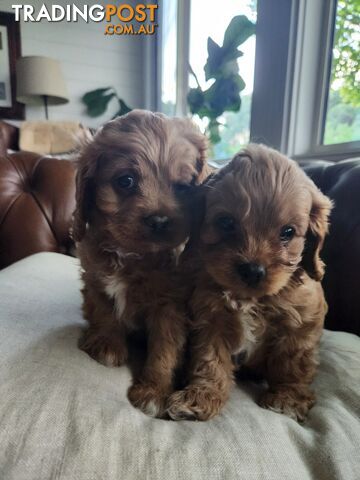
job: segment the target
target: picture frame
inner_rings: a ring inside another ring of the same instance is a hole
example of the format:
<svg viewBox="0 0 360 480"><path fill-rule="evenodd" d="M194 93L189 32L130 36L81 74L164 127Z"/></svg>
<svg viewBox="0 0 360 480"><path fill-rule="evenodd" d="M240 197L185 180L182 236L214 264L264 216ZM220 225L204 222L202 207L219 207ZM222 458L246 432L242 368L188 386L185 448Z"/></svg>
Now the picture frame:
<svg viewBox="0 0 360 480"><path fill-rule="evenodd" d="M4 12L0 12L0 119L7 119L24 120L24 105L16 101L16 61L21 55L20 23L15 21L15 14Z"/></svg>

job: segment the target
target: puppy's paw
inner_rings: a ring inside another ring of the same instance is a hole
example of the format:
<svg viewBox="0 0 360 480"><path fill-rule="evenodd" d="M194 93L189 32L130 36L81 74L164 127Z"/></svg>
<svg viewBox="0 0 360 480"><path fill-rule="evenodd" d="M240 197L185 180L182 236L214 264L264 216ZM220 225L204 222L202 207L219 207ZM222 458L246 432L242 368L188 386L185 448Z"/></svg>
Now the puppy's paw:
<svg viewBox="0 0 360 480"><path fill-rule="evenodd" d="M168 394L164 393L159 387L149 383L135 383L129 388L128 393L128 398L132 405L140 410L144 413L152 417L163 418L165 413L165 407Z"/></svg>
<svg viewBox="0 0 360 480"><path fill-rule="evenodd" d="M128 355L127 347L125 341L117 339L99 336L86 332L79 342L79 348L87 353L88 355L99 363L106 366L113 367L117 367L122 365L126 362Z"/></svg>
<svg viewBox="0 0 360 480"><path fill-rule="evenodd" d="M205 421L214 417L219 413L225 402L224 398L217 390L201 385L189 385L183 390L175 392L169 397L167 408L167 412L171 419L176 420L198 420Z"/></svg>
<svg viewBox="0 0 360 480"><path fill-rule="evenodd" d="M300 386L289 386L287 387L282 387L265 393L259 402L260 406L278 413L282 413L299 422L303 422L306 418L309 411L315 403L315 395L308 387Z"/></svg>

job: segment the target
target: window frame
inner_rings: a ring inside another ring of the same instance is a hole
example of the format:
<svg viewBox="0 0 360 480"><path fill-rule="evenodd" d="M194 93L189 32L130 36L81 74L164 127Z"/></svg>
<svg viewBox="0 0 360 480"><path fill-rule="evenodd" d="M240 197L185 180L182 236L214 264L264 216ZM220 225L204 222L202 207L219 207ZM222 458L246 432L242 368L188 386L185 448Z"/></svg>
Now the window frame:
<svg viewBox="0 0 360 480"><path fill-rule="evenodd" d="M144 66L144 89L143 93L144 97L144 108L153 111L160 111L161 101L161 84L162 62L162 41L160 33L162 26L162 9L158 8L156 11L158 27L155 35L145 35L143 38L144 46L142 59ZM153 3L159 5L158 0L154 0Z"/></svg>
<svg viewBox="0 0 360 480"><path fill-rule="evenodd" d="M190 32L191 10L191 0L172 0L177 2L177 56L176 95L175 114L178 116L189 116L189 110L187 100L187 96L189 89L190 53ZM152 57L156 62L159 82L161 82L161 73L163 68L162 47L162 37L159 35L156 42L157 55ZM155 102L146 102L147 109L149 105L154 105L157 111L161 111L162 106L161 97L161 84L155 96ZM160 8L159 23L161 29L162 11ZM152 71L145 67L147 73ZM154 78L154 76L148 76L148 78ZM221 162L225 161L222 158Z"/></svg>
<svg viewBox="0 0 360 480"><path fill-rule="evenodd" d="M327 106L332 55L334 26L337 1L331 0L258 0L258 15L254 87L251 120L251 141L264 143L277 149L297 160L309 160L318 158L334 161L360 156L360 141L326 145L321 144ZM277 57L268 61L274 51ZM290 28L281 28L285 25Z"/></svg>
<svg viewBox="0 0 360 480"><path fill-rule="evenodd" d="M178 116L185 116L188 114L187 101L186 99L189 87L188 76L190 37L190 16L191 0L172 0L177 2L177 30L176 73L176 95L175 114ZM145 75L148 80L145 83L145 108L162 112L161 83L163 67L162 38L161 31L163 19L163 8L158 8L158 18L159 30L157 36L145 36L144 61L144 65ZM155 2L159 4L158 0Z"/></svg>
<svg viewBox="0 0 360 480"><path fill-rule="evenodd" d="M296 159L303 160L317 158L322 158L335 161L360 155L360 141L356 141L325 145L322 142L326 119L328 98L330 89L332 55L337 6L337 0L299 0L297 13L296 28L293 34L296 39L296 48L294 54L294 62L292 76L292 94L285 100L288 106L289 118L283 146L284 152Z"/></svg>
<svg viewBox="0 0 360 480"><path fill-rule="evenodd" d="M287 129L285 127L288 123L290 112L287 100L292 95L293 67L295 46L294 42L298 8L297 1L279 0L258 0L257 7L256 42L254 81L252 100L250 134L250 142L262 143L282 151L286 150Z"/></svg>
<svg viewBox="0 0 360 480"><path fill-rule="evenodd" d="M250 138L252 142L267 144L298 160L307 160L319 158L335 161L360 155L360 141L328 145L321 144L327 107L333 44L334 24L338 0L257 0L256 44L254 82L251 113ZM176 115L183 116L188 114L186 97L189 86L188 78L191 0L177 0L178 13L177 18L177 36ZM156 43L156 77L160 83L162 67L161 48L161 37L159 34ZM152 104L159 110L161 106L161 87L155 87L156 93ZM161 13L159 20L161 29Z"/></svg>

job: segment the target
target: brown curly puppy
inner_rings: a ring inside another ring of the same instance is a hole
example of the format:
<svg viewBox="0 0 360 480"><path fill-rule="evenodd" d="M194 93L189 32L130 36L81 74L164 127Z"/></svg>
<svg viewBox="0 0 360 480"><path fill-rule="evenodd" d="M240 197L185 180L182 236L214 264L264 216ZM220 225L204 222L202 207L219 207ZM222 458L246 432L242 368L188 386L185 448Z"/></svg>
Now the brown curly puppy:
<svg viewBox="0 0 360 480"><path fill-rule="evenodd" d="M173 393L169 400L168 413L174 419L192 418L206 420L219 413L227 399L233 382L234 356L246 367L267 380L269 388L260 401L261 406L284 413L297 420L303 420L316 399L310 388L317 366L317 351L327 307L320 282L324 272L324 266L319 256L328 227L328 219L331 203L295 163L279 153L264 146L250 145L204 185L205 202L203 223L185 256L188 269L196 270L196 288L191 299L192 319L190 380L186 389Z"/></svg>
<svg viewBox="0 0 360 480"><path fill-rule="evenodd" d="M185 339L186 319L182 290L178 285L176 268L177 250L189 237L191 193L207 174L205 136L187 119L168 118L161 114L136 110L105 125L84 148L79 161L77 180L77 207L74 218L73 235L77 245L82 268L83 290L83 312L90 325L80 342L80 347L96 360L106 365L119 366L126 361L128 354L126 335L131 330L142 329L146 331L148 343L147 358L142 376L130 389L128 394L131 402L149 415L162 416L165 399L172 390L173 372L180 358Z"/></svg>

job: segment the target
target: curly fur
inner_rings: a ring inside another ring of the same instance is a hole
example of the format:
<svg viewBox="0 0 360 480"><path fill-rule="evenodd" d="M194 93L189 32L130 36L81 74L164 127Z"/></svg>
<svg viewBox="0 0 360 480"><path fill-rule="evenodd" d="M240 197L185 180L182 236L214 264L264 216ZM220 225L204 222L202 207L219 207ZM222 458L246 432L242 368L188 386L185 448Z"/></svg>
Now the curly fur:
<svg viewBox="0 0 360 480"><path fill-rule="evenodd" d="M233 381L235 363L265 378L270 386L260 401L262 406L288 415L301 421L315 402L315 397L310 388L317 366L317 351L327 307L320 282L324 272L324 265L319 256L327 230L331 203L295 163L277 152L261 145L250 145L208 181L203 189L204 203L203 221L184 255L184 269L197 280L190 303L193 316L191 327L191 353L189 383L185 389L172 394L168 403L168 413L174 419L191 418L206 420L218 414L227 400ZM265 277L256 285L249 285L239 274L239 266L250 262L263 266L266 272ZM280 237L280 231L285 224L295 227L295 236L285 244ZM233 230L225 231L219 227L218 219L224 215L233 218Z"/></svg>
<svg viewBox="0 0 360 480"><path fill-rule="evenodd" d="M174 369L180 361L185 340L186 318L183 293L176 270L178 251L189 236L191 193L207 174L205 138L189 119L170 119L161 114L135 110L125 116L107 123L84 148L78 163L77 186L77 206L74 216L73 235L76 241L82 268L83 290L83 311L89 326L80 342L80 347L96 360L106 365L120 366L128 359L127 332L143 328L147 333L148 354L142 375L130 389L128 395L133 404L151 415L162 416L164 409L165 399L172 390ZM145 220L154 215L169 219L168 228L155 232ZM134 186L128 189L119 186L119 179L129 175L134 179Z"/></svg>

